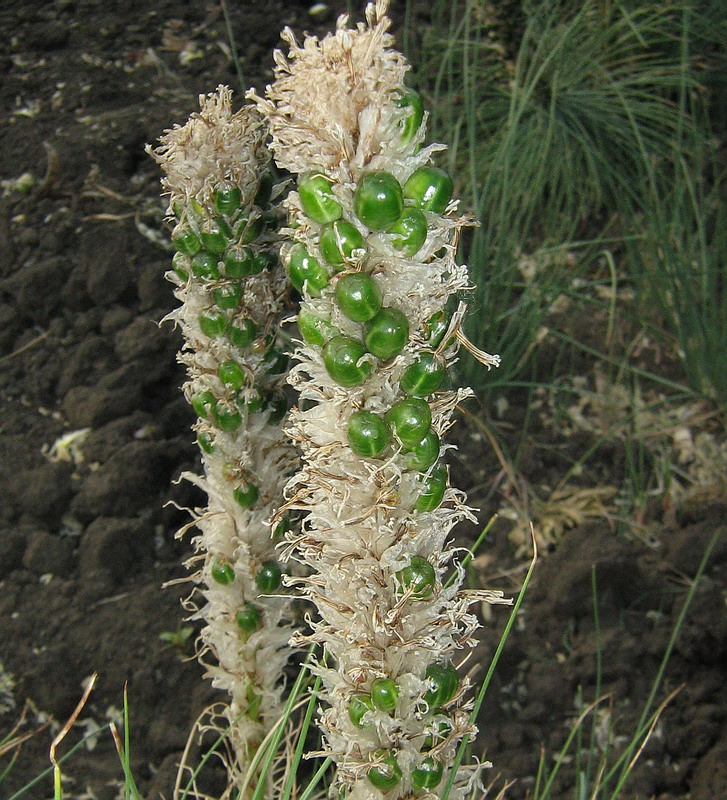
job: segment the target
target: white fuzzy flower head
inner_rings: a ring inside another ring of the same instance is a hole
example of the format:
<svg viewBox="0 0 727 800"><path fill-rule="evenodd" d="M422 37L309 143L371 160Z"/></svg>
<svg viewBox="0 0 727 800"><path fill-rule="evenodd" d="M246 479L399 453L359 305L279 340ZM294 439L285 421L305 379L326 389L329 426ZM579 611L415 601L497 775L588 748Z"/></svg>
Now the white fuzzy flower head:
<svg viewBox="0 0 727 800"><path fill-rule="evenodd" d="M457 358L463 306L451 313L449 301L467 286L467 270L454 259L459 232L469 220L457 216L450 178L430 163L441 145L423 146L426 123L419 98L403 86L408 64L391 47L385 1L367 6L367 23L348 29L346 16L339 19L336 32L320 40L310 36L299 46L287 30L288 54L275 53L276 79L263 98L252 96L268 120L276 163L298 176L297 189L286 198L292 244L282 248L291 280L303 295L298 321L302 338L289 379L302 398L292 413L289 432L302 449L303 467L287 486L288 507L305 513L301 534L288 536L290 552L314 572L301 585L321 614L312 634L299 640L323 643L328 660L316 664L327 706L320 719L327 749L338 767L334 789L358 800L430 795L452 777L452 798L462 798L477 779L478 768L462 768L451 777L453 756L464 734L473 734L464 664L478 624L469 607L478 600L501 601L495 593L462 591L463 570L459 568L449 537L456 522L473 517L463 493L449 484L445 440L457 404L471 393L446 389L446 373ZM498 359L482 354L489 366Z"/></svg>

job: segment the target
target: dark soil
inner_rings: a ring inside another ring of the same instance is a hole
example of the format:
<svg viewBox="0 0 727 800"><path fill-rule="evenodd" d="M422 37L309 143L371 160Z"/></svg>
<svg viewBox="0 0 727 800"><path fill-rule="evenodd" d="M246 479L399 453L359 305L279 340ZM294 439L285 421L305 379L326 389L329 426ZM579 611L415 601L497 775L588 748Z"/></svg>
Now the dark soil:
<svg viewBox="0 0 727 800"><path fill-rule="evenodd" d="M179 601L189 587L163 583L184 577L188 542L173 538L188 516L176 509L202 502L192 487L174 480L198 458L189 428L193 417L178 391L184 376L175 359L180 335L169 326L156 326L175 303L163 277L170 255L143 233L163 230L157 171L143 147L197 108L197 95L224 83L238 86L218 3L63 0L48 2L2 3L0 55L2 126L0 161L4 182L30 172L35 182L25 194L8 186L0 200L0 486L0 662L14 678L15 709L0 710L0 738L11 729L27 698L34 705L22 732L38 724L35 714L62 723L73 711L88 676L98 671L98 682L80 719L105 724L122 705L126 685L132 717L132 765L142 794L149 800L172 796L175 768L193 721L216 698L190 654L192 641L171 643L159 637L185 625ZM712 505L692 511L662 531L657 549L618 536L605 522L571 530L555 551L541 562L483 708L480 741L501 779L516 779L509 796L523 798L531 787L542 745L549 765L579 713L577 702L594 700L597 645L590 574L596 565L602 669L600 722L613 721L614 748L634 728L694 574L710 537L725 527L725 506ZM623 798L715 800L727 797L727 535L720 537L678 639L656 702L683 684L656 726ZM271 51L283 26L324 30L347 3L332 3L328 19L311 20L310 2L256 1L231 4L245 79L260 89L270 77ZM102 733L94 750L79 749L65 767L67 797L115 798L122 773L110 735ZM48 727L24 743L11 773L0 783L0 795L7 798L49 766L48 750L55 728ZM494 479L499 467L489 448L460 425L461 464L454 470L461 486ZM517 565L503 526L485 546L488 574L502 573ZM60 436L88 428L80 461L51 459L48 451ZM480 661L488 660L507 615L498 609L486 624ZM554 788L554 797L572 797L573 762ZM53 795L48 776L22 795L31 800ZM488 584L516 592L516 580L485 578ZM524 475L537 482L540 464ZM73 731L59 751L79 740Z"/></svg>

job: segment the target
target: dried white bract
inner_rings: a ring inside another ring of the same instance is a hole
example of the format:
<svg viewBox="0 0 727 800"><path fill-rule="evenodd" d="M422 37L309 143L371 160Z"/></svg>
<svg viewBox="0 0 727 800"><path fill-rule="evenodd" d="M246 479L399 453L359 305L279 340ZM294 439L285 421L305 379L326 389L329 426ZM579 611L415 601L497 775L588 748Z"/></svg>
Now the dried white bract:
<svg viewBox="0 0 727 800"><path fill-rule="evenodd" d="M447 781L458 742L475 731L469 720L468 680L458 668L479 624L469 608L476 600L502 601L494 592L465 592L449 536L456 522L473 516L462 492L449 485L444 439L456 406L470 392L445 390L446 372L456 359L463 307L448 313L448 301L467 286L467 271L454 260L458 234L468 220L457 216L450 177L430 164L441 145L423 146L426 122L419 97L404 87L405 59L391 47L385 1L367 6L367 23L350 30L342 16L335 33L321 40L309 36L300 47L286 30L289 54L276 53L276 80L262 99L252 94L269 123L276 163L298 176L297 190L287 196L291 243L283 251L290 278L303 297L298 319L302 339L289 380L300 393L300 406L292 412L289 432L302 449L303 467L287 486L288 507L305 513L301 533L287 535L291 553L314 572L300 583L321 614L311 635L298 640L324 643L327 661L316 664L327 706L320 721L328 751L338 767L333 793L342 788L357 800L431 795ZM478 768L462 768L454 778L453 798L462 797L477 779ZM497 365L498 358L481 354L487 365Z"/></svg>
<svg viewBox="0 0 727 800"><path fill-rule="evenodd" d="M230 90L222 86L214 93L200 98L201 110L184 125L166 132L153 154L164 170L163 186L170 196L170 213L177 222L172 237L177 249L169 277L181 306L168 316L181 326L186 341L179 357L189 374L183 391L199 416L195 428L202 453L204 475L185 475L208 495L208 506L194 513L196 556L189 562L200 590L193 604L194 617L204 619L200 660L206 664L214 685L231 695L226 717L236 761L229 764L232 786L238 786L255 750L281 713L281 673L290 654L289 599L280 589L281 576L269 520L280 503L286 479L297 459L280 426L286 409L284 390L285 358L276 340L287 297L286 276L279 262L275 213L267 207L271 189L265 123L252 106L232 113Z"/></svg>

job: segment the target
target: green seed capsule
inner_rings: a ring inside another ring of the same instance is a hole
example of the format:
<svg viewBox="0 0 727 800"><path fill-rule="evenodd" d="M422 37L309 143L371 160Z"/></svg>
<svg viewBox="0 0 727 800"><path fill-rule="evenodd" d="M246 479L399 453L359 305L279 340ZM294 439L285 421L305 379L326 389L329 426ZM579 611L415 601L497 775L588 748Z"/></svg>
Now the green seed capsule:
<svg viewBox="0 0 727 800"><path fill-rule="evenodd" d="M350 273L341 277L337 283L335 291L338 304L343 314L354 322L366 322L374 317L382 307L382 293L376 281L372 276L362 273Z"/></svg>
<svg viewBox="0 0 727 800"><path fill-rule="evenodd" d="M263 217L259 215L254 217L248 216L244 216L239 219L235 226L235 235L242 244L249 244L257 239L263 231L265 227L265 223Z"/></svg>
<svg viewBox="0 0 727 800"><path fill-rule="evenodd" d="M228 563L215 560L212 565L211 570L211 575L216 582L222 585L229 585L234 580L235 576L233 567Z"/></svg>
<svg viewBox="0 0 727 800"><path fill-rule="evenodd" d="M456 669L450 664L441 665L439 664L432 664L427 667L425 677L433 684L433 688L429 690L425 693L424 698L430 708L433 709L441 706L451 700L456 693L459 681L459 679Z"/></svg>
<svg viewBox="0 0 727 800"><path fill-rule="evenodd" d="M423 103L418 93L410 89L405 89L397 98L395 102L400 107L410 109L409 115L401 124L401 142L406 145L411 141L422 124L424 113Z"/></svg>
<svg viewBox="0 0 727 800"><path fill-rule="evenodd" d="M230 228L226 221L220 217L216 217L208 221L200 232L200 237L203 247L210 252L216 254L224 253L232 236Z"/></svg>
<svg viewBox="0 0 727 800"><path fill-rule="evenodd" d="M421 512L429 512L434 510L439 507L443 499L447 485L447 472L445 466L441 466L434 469L426 479L424 485L414 506L414 510Z"/></svg>
<svg viewBox="0 0 727 800"><path fill-rule="evenodd" d="M297 321L300 333L306 343L314 346L323 347L327 341L338 333L337 329L328 322L316 316L306 309L301 309L298 314Z"/></svg>
<svg viewBox="0 0 727 800"><path fill-rule="evenodd" d="M354 197L354 210L359 220L371 230L381 231L385 230L395 223L401 216L404 206L402 188L394 176L386 172L374 172L366 175L362 178L356 189Z"/></svg>
<svg viewBox="0 0 727 800"><path fill-rule="evenodd" d="M250 603L246 603L236 614L236 621L239 628L243 633L250 634L257 630L260 626L261 619L260 610L254 605Z"/></svg>
<svg viewBox="0 0 727 800"><path fill-rule="evenodd" d="M206 390L197 393L192 397L191 404L198 417L205 420L211 417L217 404L217 399L211 391Z"/></svg>
<svg viewBox="0 0 727 800"><path fill-rule="evenodd" d="M397 437L405 447L413 448L420 443L430 428L432 418L430 406L424 400L417 398L408 398L396 402L386 414L386 420Z"/></svg>
<svg viewBox="0 0 727 800"><path fill-rule="evenodd" d="M204 453L208 454L212 454L215 450L214 445L214 441L211 435L204 432L197 435L197 443L200 448Z"/></svg>
<svg viewBox="0 0 727 800"><path fill-rule="evenodd" d="M282 572L280 567L275 560L270 560L263 563L255 578L256 585L259 591L263 593L270 593L278 589L281 584Z"/></svg>
<svg viewBox="0 0 727 800"><path fill-rule="evenodd" d="M386 423L377 415L367 411L358 411L351 415L347 430L347 436L349 445L356 454L365 457L379 457L385 450L389 443L390 438Z"/></svg>
<svg viewBox="0 0 727 800"><path fill-rule="evenodd" d="M451 722L444 720L440 720L435 724L433 733L426 737L423 744L424 749L430 750L436 745L443 741L451 734L452 729Z"/></svg>
<svg viewBox="0 0 727 800"><path fill-rule="evenodd" d="M329 276L327 270L315 259L308 252L302 244L296 244L290 250L288 265L288 274L293 285L299 292L304 293L304 286L310 296L319 297L322 289L329 284Z"/></svg>
<svg viewBox="0 0 727 800"><path fill-rule="evenodd" d="M366 361L360 362L366 351L361 342L351 337L343 335L338 335L329 340L324 347L322 352L324 364L331 378L344 387L352 387L360 385L365 382L371 371L371 364Z"/></svg>
<svg viewBox="0 0 727 800"><path fill-rule="evenodd" d="M432 315L427 321L424 326L424 331L429 345L433 348L437 348L442 341L449 327L450 317L445 311L439 311Z"/></svg>
<svg viewBox="0 0 727 800"><path fill-rule="evenodd" d="M406 394L414 397L423 398L437 391L445 378L446 372L442 362L433 353L424 353L406 369L402 376L400 383L401 388Z"/></svg>
<svg viewBox="0 0 727 800"><path fill-rule="evenodd" d="M427 471L436 462L439 457L441 446L439 437L435 432L430 430L417 445L411 448L407 454L406 465L408 469L423 472Z"/></svg>
<svg viewBox="0 0 727 800"><path fill-rule="evenodd" d="M359 694L352 697L349 704L348 711L349 718L354 725L359 728L367 727L363 722L363 718L366 713L374 710L374 703L370 695Z"/></svg>
<svg viewBox="0 0 727 800"><path fill-rule="evenodd" d="M246 394L244 401L248 414L260 412L264 405L264 398L260 391L253 387Z"/></svg>
<svg viewBox="0 0 727 800"><path fill-rule="evenodd" d="M209 252L203 250L194 255L191 262L192 270L193 274L199 279L206 280L215 280L219 277L218 262L217 257Z"/></svg>
<svg viewBox="0 0 727 800"><path fill-rule="evenodd" d="M201 249L202 245L200 240L196 233L189 228L184 226L178 225L172 234L172 241L177 250L189 256L194 256Z"/></svg>
<svg viewBox="0 0 727 800"><path fill-rule="evenodd" d="M189 256L179 251L176 251L172 259L172 264L173 270L182 282L186 282L189 277L189 272L191 269L191 260Z"/></svg>
<svg viewBox="0 0 727 800"><path fill-rule="evenodd" d="M434 568L426 558L414 556L411 560L409 565L395 574L400 585L404 590L412 592L412 596L418 599L422 599L431 595L434 586L436 582L436 574Z"/></svg>
<svg viewBox="0 0 727 800"><path fill-rule="evenodd" d="M258 274L266 269L274 269L278 263L278 258L277 254L271 251L260 251L255 255L253 270L253 274Z"/></svg>
<svg viewBox="0 0 727 800"><path fill-rule="evenodd" d="M233 184L225 183L217 187L214 193L214 201L215 209L221 214L230 216L238 210L241 204L241 192L239 188Z"/></svg>
<svg viewBox="0 0 727 800"><path fill-rule="evenodd" d="M440 214L444 212L452 196L453 186L452 180L446 172L436 167L426 166L415 170L406 182L403 191L404 197L419 208Z"/></svg>
<svg viewBox="0 0 727 800"><path fill-rule="evenodd" d="M245 246L237 245L225 252L224 261L224 271L226 276L233 279L242 279L253 273L255 254L252 248Z"/></svg>
<svg viewBox="0 0 727 800"><path fill-rule="evenodd" d="M248 318L243 318L230 323L227 328L227 335L231 343L240 349L244 349L250 346L254 340L257 333L257 328L254 322Z"/></svg>
<svg viewBox="0 0 727 800"><path fill-rule="evenodd" d="M213 289L212 296L215 304L221 308L226 309L231 309L236 308L240 305L242 297L242 290L240 286L236 284L226 284Z"/></svg>
<svg viewBox="0 0 727 800"><path fill-rule="evenodd" d="M380 710L388 713L393 711L396 707L399 695L399 689L396 683L392 679L378 678L371 683L371 695L374 705Z"/></svg>
<svg viewBox="0 0 727 800"><path fill-rule="evenodd" d="M389 228L387 232L392 235L391 241L394 248L407 258L414 256L422 247L427 239L428 227L426 219L422 211L417 208L406 208L397 222Z"/></svg>
<svg viewBox="0 0 727 800"><path fill-rule="evenodd" d="M218 368L218 375L223 384L229 389L235 391L239 391L245 385L245 374L239 364L233 360L226 360L221 363Z"/></svg>
<svg viewBox="0 0 727 800"><path fill-rule="evenodd" d="M304 213L312 220L321 224L332 222L340 218L342 214L342 207L335 197L332 190L332 183L321 174L313 174L301 179L298 184L298 192Z"/></svg>
<svg viewBox="0 0 727 800"><path fill-rule="evenodd" d="M405 315L400 310L384 307L370 320L364 324L363 328L365 345L370 352L380 358L387 359L394 357L403 349L407 342L409 334L409 324Z"/></svg>
<svg viewBox="0 0 727 800"><path fill-rule="evenodd" d="M257 486L251 482L247 482L236 487L233 491L233 497L238 504L244 508L248 508L252 507L259 497L259 490Z"/></svg>
<svg viewBox="0 0 727 800"><path fill-rule="evenodd" d="M319 244L322 255L328 263L334 266L342 266L360 256L367 246L361 234L355 226L345 220L338 220L321 227Z"/></svg>
<svg viewBox="0 0 727 800"><path fill-rule="evenodd" d="M256 195L253 203L259 207L263 207L270 201L273 185L273 177L270 172L266 172L261 175Z"/></svg>
<svg viewBox="0 0 727 800"><path fill-rule="evenodd" d="M444 770L443 765L432 757L430 756L424 758L419 767L413 770L412 775L412 784L417 789L432 789L438 786L442 779Z"/></svg>
<svg viewBox="0 0 727 800"><path fill-rule="evenodd" d="M213 418L214 423L222 430L226 432L233 432L239 428L242 422L242 416L237 408L229 404L225 404L219 403L214 411Z"/></svg>
<svg viewBox="0 0 727 800"><path fill-rule="evenodd" d="M227 319L225 315L222 311L214 310L210 310L205 312L201 312L198 318L199 327L205 335L212 338L222 335L227 327Z"/></svg>
<svg viewBox="0 0 727 800"><path fill-rule="evenodd" d="M402 776L401 770L395 757L393 755L385 758L375 766L371 767L368 772L368 778L373 786L383 792L387 792L394 788L399 782Z"/></svg>

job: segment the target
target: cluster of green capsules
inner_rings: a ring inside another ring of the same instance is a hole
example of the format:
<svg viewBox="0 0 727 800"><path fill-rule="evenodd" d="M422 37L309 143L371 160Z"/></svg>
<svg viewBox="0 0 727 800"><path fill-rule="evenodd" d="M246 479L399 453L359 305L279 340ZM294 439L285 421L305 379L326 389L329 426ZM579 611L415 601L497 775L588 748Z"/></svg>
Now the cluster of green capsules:
<svg viewBox="0 0 727 800"><path fill-rule="evenodd" d="M197 442L204 455L212 458L217 452L220 435L234 438L247 427L250 415L261 414L269 425L279 425L287 411L287 402L282 390L288 359L276 342L269 313L249 282L250 278L276 269L280 261L271 237L264 234L278 228L277 215L268 207L272 188L272 175L263 172L253 203L244 206L240 188L230 183L220 184L213 193L213 214L195 200L189 201L184 214L175 212L179 221L171 235L176 251L173 260L173 272L182 288L196 287L198 341L193 347L211 353L214 367L192 384L190 402L198 417ZM258 480L234 453L234 448L225 447L223 455L230 457L221 467L235 504L244 509L253 509L260 498L261 491ZM276 560L266 560L255 574L255 587L264 595L280 589L282 572ZM235 615L242 636L252 634L261 624L260 608L247 602ZM214 581L224 587L235 580L234 566L220 556L212 561L211 574Z"/></svg>

